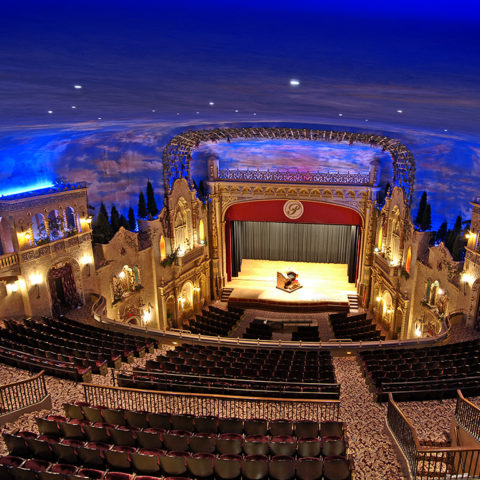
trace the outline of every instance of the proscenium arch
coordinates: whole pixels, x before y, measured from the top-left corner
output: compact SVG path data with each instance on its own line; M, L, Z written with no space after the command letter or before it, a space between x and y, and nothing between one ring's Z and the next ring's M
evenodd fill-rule
M385 136L363 133L357 133L342 131L284 128L276 127L249 127L247 128L222 128L199 130L188 130L172 138L165 148L162 156L165 194L170 194L175 180L181 178L186 178L189 184L193 188L191 173L192 152L203 142L212 141L229 141L233 139L283 139L334 142L348 141L352 143L356 142L379 147L388 152L392 159L393 176L392 186L398 186L404 190L409 205L411 204L413 192L415 165L414 157L407 147L397 140Z

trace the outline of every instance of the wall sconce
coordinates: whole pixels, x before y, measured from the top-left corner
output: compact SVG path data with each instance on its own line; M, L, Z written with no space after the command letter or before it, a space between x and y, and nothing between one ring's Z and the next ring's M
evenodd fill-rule
M375 253L378 253L379 252L379 248L377 247L375 247L374 250Z
M200 291L200 287L194 287L194 291L197 293L201 292Z
M182 309L184 305L186 300L185 299L183 296L179 298L179 303L180 303L182 307Z
M377 302L380 302L382 298L381 296L377 296L376 299Z
M465 235L466 239L471 240L469 239L474 239L476 237L475 233L471 232L473 231L468 231Z
M89 255L88 256L87 254L80 258L80 263L81 265L85 265L87 268L87 276L89 276L91 275L90 268L90 264L94 263L93 262L93 258Z
M36 286L37 288L37 297L35 298L39 299L40 297L40 285L42 282L42 275L38 273L36 273L30 275L30 282L32 286Z
M124 279L125 275L125 272L122 270L119 274L119 278L122 279Z
M6 287L7 293L8 294L14 293L18 291L18 285L17 281L15 281L11 283L7 283Z
M142 315L142 320L144 325L145 325L151 321L152 316L150 308L149 307L145 309Z
M443 295L445 293L443 289L439 288L437 291L438 295Z

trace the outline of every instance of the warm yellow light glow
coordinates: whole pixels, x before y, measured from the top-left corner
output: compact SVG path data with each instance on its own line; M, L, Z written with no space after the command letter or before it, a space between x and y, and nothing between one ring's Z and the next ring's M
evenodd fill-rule
M444 294L444 290L440 288L439 288L437 292L438 292L439 295L443 295Z
M93 259L91 255L86 254L80 258L80 263L83 265L85 265L93 263Z
M151 308L147 308L144 312L142 316L142 320L144 324L146 324L150 322L152 315L150 309Z
M476 237L475 233L471 232L470 230L469 232L467 232L465 236L466 236L467 239L472 239Z
M8 294L13 293L18 291L18 284L16 281L12 283L8 283L6 286L7 292Z
M474 283L475 279L472 275L467 272L464 272L461 277L461 279L463 282L468 284L471 285Z
M125 277L125 272L122 270L119 274L119 278L122 279Z
M30 275L30 281L31 285L38 285L42 283L42 275L39 273L35 273Z
M417 327L415 330L415 335L416 337L420 337L422 336L422 332L420 328L421 327Z
M382 298L381 296L377 296L376 299L377 302L379 302L383 299Z

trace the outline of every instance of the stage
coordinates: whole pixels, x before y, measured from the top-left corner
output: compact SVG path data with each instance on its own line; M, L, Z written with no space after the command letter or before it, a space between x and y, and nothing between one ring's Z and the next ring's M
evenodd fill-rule
M228 283L224 287L234 289L229 298L229 305L245 308L257 308L271 310L314 311L339 310L348 309L348 295L356 295L354 283L348 283L347 264L292 262L243 259L242 264L242 271ZM298 280L303 287L290 293L276 288L277 272L283 272L292 267L299 275Z

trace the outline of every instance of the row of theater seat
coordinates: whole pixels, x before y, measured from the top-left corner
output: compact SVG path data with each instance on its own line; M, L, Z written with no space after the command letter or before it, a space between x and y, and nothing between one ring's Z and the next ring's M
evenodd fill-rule
M227 336L229 332L237 323L240 319L244 311L233 311L223 310L214 306L209 306L208 308L204 308L201 315L196 315L194 319L191 319L188 329L193 333L196 333L204 335Z
M308 352L304 351L271 349L255 349L231 348L208 346L203 353L193 345L184 345L172 351L168 351L165 357L157 357L158 367L160 371L178 372L181 365L186 365L191 368L191 373L203 375L211 370L211 374L216 376L256 379L265 379L283 381L335 383L334 369L330 352L326 351L313 350ZM145 365L154 367L150 362ZM216 371L217 366L222 371Z
M387 349L362 351L358 354L366 376L374 388L377 401L387 401L389 392L394 394L396 400L430 400L456 397L456 393L459 388L467 395L477 395L480 391L480 344L477 340L440 346L423 347L422 349L408 348L399 350Z
M261 379L260 374L257 380L234 379L226 377L221 377L181 374L174 374L158 372L147 372L135 369L132 374L119 373L116 377L117 384L122 387L149 390L226 395L232 395L258 397L301 398L330 399L339 399L340 385L331 383L318 383L311 381L304 381L304 377L295 375L289 375L286 381L270 381Z
M298 326L297 331L292 333L292 341L320 342L319 332L317 326Z
M366 313L351 315L349 317L347 312L338 312L340 313L329 314L329 320L336 338L347 338L356 341L372 341L385 340L380 331L376 329L376 326L371 319L367 319Z
M343 456L334 456L323 459L308 457L296 460L287 456L275 456L270 458L263 455L250 455L246 456L201 454L188 455L183 452L169 452L165 454L154 452L145 452L145 459L135 461L140 465L141 469L138 473L107 471L94 468L79 467L75 465L54 463L39 459L26 459L12 455L0 457L0 473L2 480L84 480L88 479L101 480L157 480L160 475L175 475L165 480L176 480L180 478L204 479L215 478L222 480L259 480L263 479L274 480L347 480L351 478L351 462ZM146 475L142 474L142 470L149 470Z
M43 370L46 374L79 382L90 382L92 379L92 374L91 367L80 367L71 362L64 362L30 354L26 352L5 347L0 345L0 362L22 369L28 370L34 373Z
M248 326L243 334L243 338L251 339L255 339L268 340L272 339L272 329L270 325L264 320L258 319L254 319Z
M119 426L127 426L141 428L160 428L166 430L185 430L200 433L234 433L246 435L294 435L298 437L335 436L344 436L344 423L337 421L326 421L318 422L311 420L300 420L294 421L286 419L279 419L269 420L262 418L254 418L244 419L233 417L220 417L213 415L174 414L163 412L153 412L137 411L126 409L115 409L102 406L91 405L85 402L77 402L73 404L67 403L63 405L66 417L53 416L48 420L48 416L41 420L46 428L49 428L47 422L51 421L50 425L52 429L56 429L56 423L69 419L84 420L94 423L108 423ZM42 430L43 433L55 434L55 430Z

